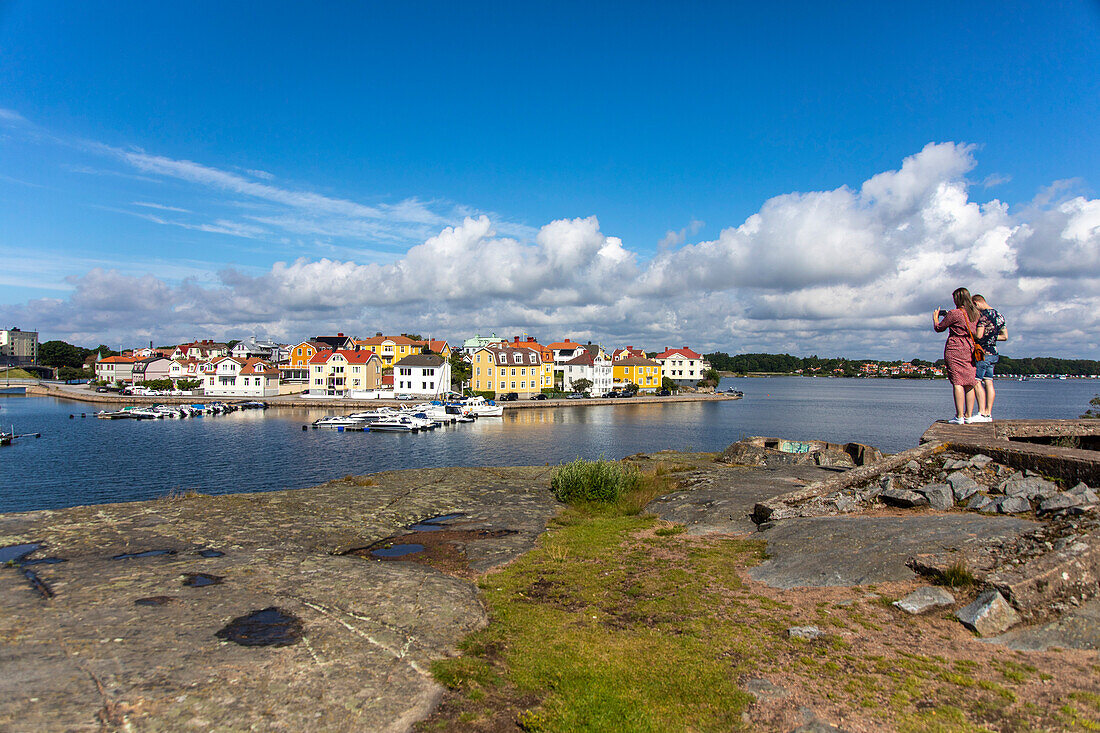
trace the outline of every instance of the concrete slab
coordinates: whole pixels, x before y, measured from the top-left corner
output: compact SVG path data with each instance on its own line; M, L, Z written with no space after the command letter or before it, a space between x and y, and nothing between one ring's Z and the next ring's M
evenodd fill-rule
M763 533L770 558L750 572L751 577L777 588L836 586L852 586L913 579L917 575L905 565L906 558L921 553L944 551L969 541L1017 536L1034 528L1036 523L1018 518L967 514L923 514L909 517L873 517L869 516L798 518L786 520Z

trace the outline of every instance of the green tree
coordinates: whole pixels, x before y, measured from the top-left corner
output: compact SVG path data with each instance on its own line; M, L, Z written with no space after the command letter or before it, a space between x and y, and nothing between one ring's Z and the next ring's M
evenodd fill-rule
M176 387L181 390L191 390L196 389L202 386L201 380L187 379L181 379L176 382Z
M636 395L639 390L638 385L632 382L628 382L623 388L623 392L631 396Z
M1082 413L1081 418L1090 419L1100 419L1100 395L1096 395L1089 403L1091 407L1083 414Z
M667 390L671 392L675 392L679 390L679 386L671 377L663 376L661 385L662 389Z
M574 393L585 393L590 391L593 385L592 381L584 378L575 380L573 380L571 388Z
M452 379L452 384L455 389L459 389L462 383L470 381L472 370L471 365L464 360L461 356L452 353L448 360L451 367Z
M45 366L56 367L67 367L77 369L81 369L86 358L93 352L88 349L70 344L60 340L45 341L39 345L38 355L39 363Z

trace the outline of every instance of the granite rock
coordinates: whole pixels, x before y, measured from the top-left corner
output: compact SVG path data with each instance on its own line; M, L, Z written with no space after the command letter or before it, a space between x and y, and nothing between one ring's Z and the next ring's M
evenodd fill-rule
M882 501L890 505L905 508L910 508L928 505L929 501L927 497L916 492L903 489L892 488L883 490L879 496Z
M976 454L970 459L969 464L972 466L980 469L986 467L992 460L992 458L983 454Z
M981 487L973 478L960 471L950 474L947 478L947 483L950 484L955 500L962 501L968 498L979 491Z
M954 597L943 588L932 586L926 586L917 589L902 599L894 602L894 606L912 615L917 615L936 608L953 605L955 601Z
M993 505L995 510L994 500L988 496L980 493L972 496L967 504L967 509L972 510L981 511L987 507Z
M948 484L936 483L929 483L915 490L924 496L932 508L939 510L946 510L953 507L954 501L952 489Z
M991 636L1001 633L1017 623L1021 620L1017 613L998 591L990 590L979 595L975 601L956 612L956 617L965 625L982 636Z
M807 640L814 640L824 635L824 632L816 626L797 626L788 628L788 638L797 638Z
M1046 514L1052 512L1078 506L1083 503L1081 497L1065 492L1043 500L1040 505L1038 510L1038 514Z
M1031 510L1031 505L1029 500L1021 496L1007 496L998 501L998 509L1001 513L1008 514L1013 514L1027 512Z

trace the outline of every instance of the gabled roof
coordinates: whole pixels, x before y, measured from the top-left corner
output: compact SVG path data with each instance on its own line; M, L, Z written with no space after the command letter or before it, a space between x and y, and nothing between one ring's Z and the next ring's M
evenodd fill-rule
M397 345L419 345L425 343L422 341L416 341L403 336L395 336L391 337L382 335L378 335L365 339L358 340L354 343L361 346L380 345L387 341L392 342Z
M643 357L625 357L614 363L619 366L660 366L660 364L655 360Z
M443 356L434 354L412 354L404 357L395 363L395 367L399 366L410 367L439 367L443 365L445 361Z
M666 359L676 355L678 355L688 359L700 359L703 357L686 346L678 349L668 349L656 355L656 359Z
M645 352L641 349L636 349L632 346L627 345L625 348L617 349L613 352L613 359L618 361L624 358L638 357L645 358Z
M564 362L564 366L593 366L595 360L592 354L585 350L581 353L568 361Z
M557 350L575 350L583 347L582 344L565 339L566 340L549 344L546 348Z
M525 366L542 364L542 353L535 343L533 346L519 346L491 344L479 348L474 352L488 351L493 355L494 363L502 366L506 365ZM517 353L521 355L521 360L517 363L514 358ZM503 353L506 357L505 361L501 362L499 357Z
M351 364L366 364L372 359L378 359L379 358L375 353L368 350L354 350L343 349L339 350L327 350L319 351L309 359L309 364L326 364L334 355L338 354L346 361Z
M354 340L342 334L338 334L334 336L316 336L309 340L312 342L318 342L322 344L327 348L331 349L343 347L349 342L354 343Z
M103 359L98 363L129 363L131 364L139 360L137 358L130 356L111 356Z
M258 375L279 377L279 371L278 367L271 364L262 359L256 358L249 358L244 363L241 370L241 375Z

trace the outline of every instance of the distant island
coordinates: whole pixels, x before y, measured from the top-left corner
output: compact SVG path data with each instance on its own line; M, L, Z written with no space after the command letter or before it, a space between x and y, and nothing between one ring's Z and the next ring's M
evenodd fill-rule
M813 376L874 377L903 378L934 378L942 376L943 359L932 362L915 358L907 361L893 360L849 359L845 357L821 358L817 356L801 357L785 354L750 353L732 355L722 352L704 354L712 367L720 372L738 374L797 374ZM1083 359L1062 359L1051 357L1016 358L1001 356L997 365L997 373L1005 375L1032 376L1039 375L1100 376L1100 361Z

